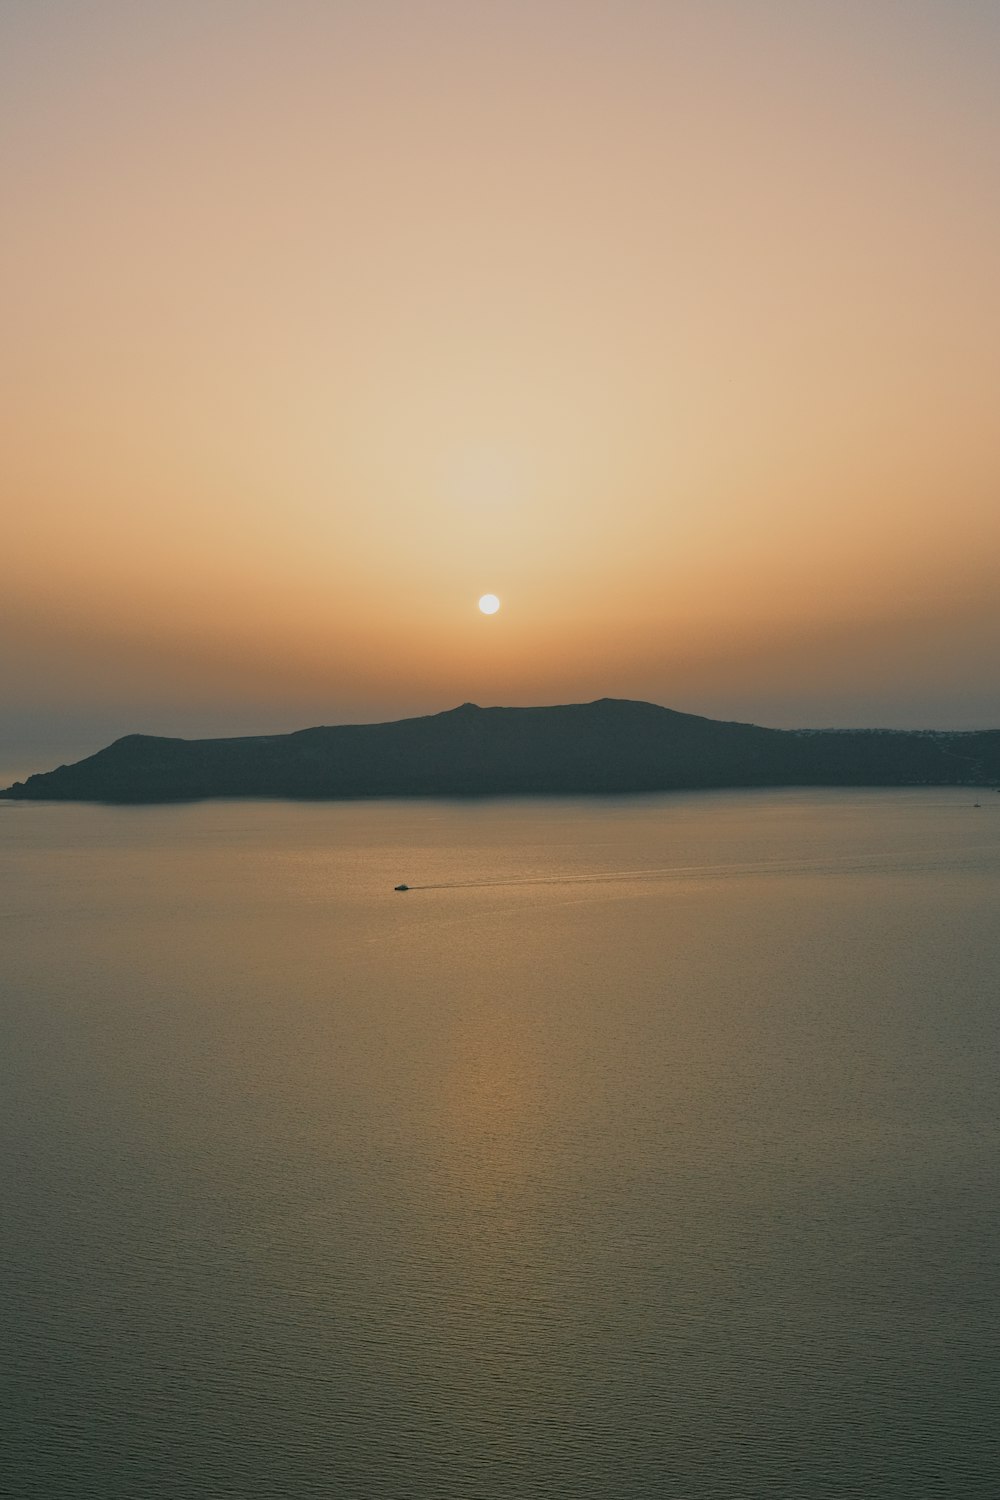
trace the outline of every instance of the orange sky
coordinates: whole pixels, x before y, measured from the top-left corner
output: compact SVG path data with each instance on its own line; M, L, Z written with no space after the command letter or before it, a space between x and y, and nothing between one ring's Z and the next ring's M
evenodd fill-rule
M0 672L7 742L82 753L125 731L233 733L437 710L462 701L521 703L636 695L688 710L767 723L997 724L1000 323L1000 8L988 0L774 0L605 0L196 1L149 5L10 0L0 11L0 107L4 204ZM492 620L475 610L486 589L504 601Z

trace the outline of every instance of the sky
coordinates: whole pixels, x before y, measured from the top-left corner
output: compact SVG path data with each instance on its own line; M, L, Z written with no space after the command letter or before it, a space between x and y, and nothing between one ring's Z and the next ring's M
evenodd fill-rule
M5 352L0 371L0 770L19 775L88 753L122 733L234 734L408 716L456 706L639 697L687 711L772 725L1000 726L1000 643L1000 7L991 0L447 0L6 0L0 11L0 312ZM476 609L487 590L502 600L492 618Z

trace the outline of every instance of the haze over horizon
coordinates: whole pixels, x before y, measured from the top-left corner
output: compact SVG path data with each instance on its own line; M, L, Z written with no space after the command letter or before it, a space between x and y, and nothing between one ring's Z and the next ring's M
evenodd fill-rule
M4 149L4 517L0 558L0 781L89 753L122 733L243 734L441 711L461 703L527 705L626 697L755 724L974 728L1000 725L996 401L1000 372L1000 8L983 0L916 0L908 6L769 0L726 5L438 0L77 6L12 0L0 15L0 107ZM475 608L485 591L503 602L490 619Z

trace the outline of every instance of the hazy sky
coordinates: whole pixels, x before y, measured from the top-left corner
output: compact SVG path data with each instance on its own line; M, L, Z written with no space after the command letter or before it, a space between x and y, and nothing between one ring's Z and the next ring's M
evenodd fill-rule
M617 695L766 724L1000 724L1000 5L991 0L439 0L5 1L0 11L4 510L0 527L0 669L7 755L81 753L124 731L237 732L434 711L462 702L539 703ZM475 609L487 589L503 601L491 620Z

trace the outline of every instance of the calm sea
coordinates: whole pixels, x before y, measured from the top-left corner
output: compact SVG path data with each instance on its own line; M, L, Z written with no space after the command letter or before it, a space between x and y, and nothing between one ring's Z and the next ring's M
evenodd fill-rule
M1000 1082L1000 795L938 790L656 796L637 799L345 804L220 803L150 808L0 804L1 1494L22 1498L266 1497L745 1500L749 1497L990 1497L1000 1495Z

